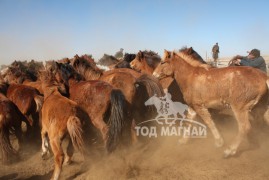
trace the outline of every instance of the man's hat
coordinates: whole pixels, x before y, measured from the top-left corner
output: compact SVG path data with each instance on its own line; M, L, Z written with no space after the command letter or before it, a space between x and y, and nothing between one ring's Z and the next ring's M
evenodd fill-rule
M260 50L256 49L252 49L249 53L250 54L257 58L258 57L260 57Z

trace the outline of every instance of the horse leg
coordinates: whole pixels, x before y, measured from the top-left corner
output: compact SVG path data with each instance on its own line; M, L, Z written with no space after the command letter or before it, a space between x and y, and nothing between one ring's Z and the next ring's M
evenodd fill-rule
M190 107L188 107L187 111L187 115L185 117L188 119L194 120L196 117L197 113Z
M135 120L133 118L131 128L131 134L132 144L136 144L138 141L138 140L135 128L136 126Z
M42 143L42 159L46 159L48 157L49 153L49 143L48 139L47 132L42 129L41 133Z
M229 148L224 151L224 156L225 158L233 155L237 153L236 152L239 146L242 141L246 136L250 130L251 129L251 125L249 121L249 112L246 110L240 110L236 109L236 111L233 107L233 109L238 126L238 133L236 137L233 141Z
M20 122L18 126L17 124L14 128L15 130L15 136L17 137L19 146L19 150L21 150L23 146L23 142L22 135L23 134L22 131L21 127L21 123Z
M108 140L108 127L103 120L103 118L101 117L97 117L95 118L93 123L96 128L99 129L102 135L102 138L103 140L106 147L107 138Z
M64 159L64 154L61 146L60 137L57 137L56 135L56 137L52 139L53 138L49 138L51 139L50 143L52 151L54 155L54 160L55 166L52 178L50 179L57 180L58 180L61 172L62 166Z
M224 142L224 141L217 128L216 127L214 122L212 118L210 113L209 113L208 109L204 108L199 106L200 107L194 107L195 112L200 116L209 128L211 131L215 139L215 143L216 147L219 147L223 146Z
M68 143L65 154L66 154L65 159L65 164L70 164L71 163L71 159L73 155L74 151L74 148L72 142L70 138L66 138L68 139Z

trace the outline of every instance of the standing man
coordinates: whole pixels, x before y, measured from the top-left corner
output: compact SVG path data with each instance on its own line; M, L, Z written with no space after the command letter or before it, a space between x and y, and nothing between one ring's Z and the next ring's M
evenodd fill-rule
M121 48L120 47L120 51L116 52L116 53L114 57L120 60L123 59L123 50L125 49Z
M213 47L212 50L212 58L213 56L215 66L217 66L217 62L219 51L219 47L217 42Z

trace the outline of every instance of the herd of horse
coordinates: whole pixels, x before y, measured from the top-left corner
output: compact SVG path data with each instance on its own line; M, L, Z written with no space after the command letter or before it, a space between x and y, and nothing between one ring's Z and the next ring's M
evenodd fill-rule
M136 125L153 117L156 113L156 109L144 103L153 96L162 97L166 88L172 96L171 100L180 102L189 106L188 118L194 118L197 114L212 132L217 147L223 146L224 141L213 120L211 110L221 111L228 110L232 112L238 125L238 134L224 152L224 156L227 157L235 155L243 139L249 136L252 126L251 118L258 122L264 120L268 123L269 80L266 74L259 70L251 67L233 67L216 68L206 63L202 58L192 47L188 48L184 47L178 51L169 51L165 50L163 58L153 51L140 51L136 54L125 54L123 60L118 60L107 55L98 64L109 66L110 70L101 70L91 56L86 55L80 56L76 55L70 59L66 58L58 61L47 61L45 66L38 64L16 61L1 73L0 86L0 146L3 164L10 163L17 159L21 148L30 141L41 144L42 150L42 158L47 158L50 152L53 152L55 166L52 179L58 179L64 162L70 163L75 148L84 156L88 154L95 144L101 144L108 153L112 152L121 147L130 146L140 140L135 131ZM14 134L18 140L19 150L13 147L9 137ZM67 147L62 146L63 141L67 141ZM26 125L26 129L21 128L23 121Z

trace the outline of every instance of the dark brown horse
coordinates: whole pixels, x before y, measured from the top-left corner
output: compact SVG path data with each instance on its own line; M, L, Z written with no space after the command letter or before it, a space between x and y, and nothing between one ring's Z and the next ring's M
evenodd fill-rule
M0 95L0 148L2 157L2 161L4 164L12 162L12 160L18 158L18 151L13 148L10 140L11 132L15 134L15 135L18 140L19 148L23 147L22 146L22 140L23 136L21 126L23 120L26 123L28 123L27 120L14 103L7 98L3 93L1 90Z
M36 75L30 73L30 71L27 73L23 72L22 70L17 67L11 67L13 66L9 67L8 68L4 76L4 80L9 84L13 84L13 83L17 84L21 84L26 85L32 87L36 89L42 94L43 94L43 91L41 86L41 82ZM35 78L32 77L34 76Z
M239 131L237 136L228 148L224 151L225 157L226 157L236 154L239 145L251 129L251 125L249 120L250 112L258 111L262 117L267 109L268 101L268 77L260 71L249 67L236 67L216 68L212 68L212 66L199 62L189 55L188 51L192 51L192 47L188 49L185 49L177 53L165 51L164 54L164 61L154 70L154 75L159 78L167 76L171 76L175 78L181 89L185 100L189 106L193 108L196 112L204 121L210 129L215 139L215 143L218 147L223 145L223 139L215 125L215 124L208 109L223 109L228 108L232 110L234 114L238 124Z
M125 53L123 60L117 63L114 68L131 68L130 64L132 60L134 60L136 56L136 54L133 54Z
M42 81L42 85L44 93L44 103L42 109L42 128L41 132L42 142L42 157L45 158L49 152L49 143L51 148L54 155L54 160L55 166L53 175L51 179L59 179L60 174L64 160L69 164L74 151L74 147L80 152L84 155L85 151L83 135L83 127L87 121L89 123L89 118L78 105L77 103L61 95L58 89L59 85L53 73L49 71L44 71L41 76ZM64 139L67 139L68 141L67 149L63 150L62 143Z

